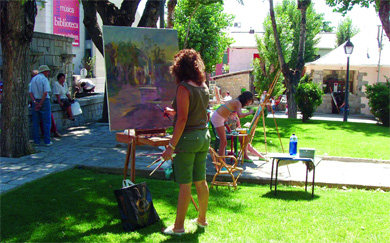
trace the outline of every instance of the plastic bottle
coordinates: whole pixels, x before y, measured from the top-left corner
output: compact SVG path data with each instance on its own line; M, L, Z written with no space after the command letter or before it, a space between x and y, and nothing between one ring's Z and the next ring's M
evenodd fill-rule
M297 147L298 139L296 135L294 134L292 134L290 138L289 147L289 154L295 156L297 153Z

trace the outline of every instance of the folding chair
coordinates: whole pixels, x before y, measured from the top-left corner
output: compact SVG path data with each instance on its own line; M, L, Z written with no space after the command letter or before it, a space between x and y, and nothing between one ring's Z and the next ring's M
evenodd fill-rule
M212 163L216 165L217 169L217 171L212 180L211 185L211 189L214 185L217 186L227 186L237 188L237 181L238 179L241 175L243 171L243 168L237 167L238 163L237 159L233 156L229 155L225 156L222 156L218 155L216 151L211 147L210 146L209 151L212 159ZM216 180L219 175L230 175L232 179L232 182L224 181L218 181ZM234 163L233 165L229 165L225 163L224 159L226 159L227 158L231 159L235 162Z

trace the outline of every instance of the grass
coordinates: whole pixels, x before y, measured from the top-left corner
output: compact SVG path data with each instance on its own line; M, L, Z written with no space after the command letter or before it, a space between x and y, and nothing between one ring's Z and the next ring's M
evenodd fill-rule
M119 188L122 176L96 173L88 170L73 169L63 172L47 176L1 196L1 242L23 242L27 241L44 242L122 242L126 241L135 242L189 241L194 242L248 242L271 241L303 242L307 241L322 242L365 242L369 241L382 242L390 242L390 203L390 193L352 189L342 190L316 187L314 200L302 187L280 186L276 197L269 190L269 186L242 184L236 191L223 188L211 189L208 215L209 227L205 230L196 230L194 226L188 227L192 233L181 237L164 235L160 233L161 228L174 223L178 187L173 181L166 181L138 178L137 182L146 181L152 193L154 205L161 218L161 222L135 232L126 233L122 230L119 218L119 213L113 190ZM197 217L194 207L190 205L187 219Z
M316 155L321 155L375 159L390 160L390 128L373 124L357 123L346 123L335 121L331 121L311 120L306 123L302 123L302 121L297 119L276 119L283 146L285 152L288 152L289 138L294 132L298 138L298 148L316 148ZM282 152L282 151L273 118L266 118L267 152ZM254 147L260 151L265 151L262 120L259 121L253 143ZM252 116L241 119L241 123L251 122Z

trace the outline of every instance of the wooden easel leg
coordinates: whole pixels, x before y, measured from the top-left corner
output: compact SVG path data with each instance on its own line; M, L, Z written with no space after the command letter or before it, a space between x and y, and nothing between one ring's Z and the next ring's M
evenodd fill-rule
M265 142L265 152L267 155L267 143L266 132L265 123L265 119L264 110L262 111L263 125L264 136Z
M124 165L124 172L123 170L124 176L124 180L126 180L127 176L129 161L131 150L132 144L131 140L128 144L127 152L126 153L126 157Z
M136 141L134 140L132 140L131 153L131 180L134 184L135 182L135 161L136 145Z

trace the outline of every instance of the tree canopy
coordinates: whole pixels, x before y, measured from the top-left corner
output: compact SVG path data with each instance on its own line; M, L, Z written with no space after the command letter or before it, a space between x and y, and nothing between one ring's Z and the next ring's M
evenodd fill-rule
M222 1L210 0L205 2L208 4L200 4L193 0L180 0L177 5L175 10L174 29L178 30L179 49L192 48L200 53L205 64L206 72L211 72L215 69L215 65L222 62L223 53L232 42L232 40L224 30L228 27L232 25L233 17L232 15L224 13Z
M348 17L341 22L340 22L337 28L336 35L337 39L336 40L336 47L340 46L342 44L359 32L359 30L358 28L353 26L352 24L352 20Z
M279 36L281 47L284 57L285 62L287 63L289 68L293 69L297 64L298 58L300 31L301 13L294 0L284 0L283 2L275 7L277 28ZM269 15L265 20L263 24L265 32L263 37L257 39L257 45L259 52L260 60L254 60L254 70L255 86L258 92L261 92L268 89L269 86L280 68L278 60L278 53L276 48L275 39L273 35L273 31L271 18ZM317 14L311 5L307 9L306 16L307 18L304 61L309 62L316 59L318 50L315 46L319 40L317 36L322 29L324 20L323 14ZM275 87L273 95L277 95L284 91L281 84L281 83ZM280 76L280 82L283 79Z
M326 0L326 2L329 6L334 7L336 7L334 11L342 13L344 15L349 11L356 5L367 8L373 5L377 9L375 10L379 13L379 17L381 21L383 29L385 30L386 34L390 41L390 1L388 0Z

